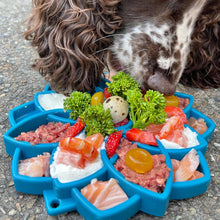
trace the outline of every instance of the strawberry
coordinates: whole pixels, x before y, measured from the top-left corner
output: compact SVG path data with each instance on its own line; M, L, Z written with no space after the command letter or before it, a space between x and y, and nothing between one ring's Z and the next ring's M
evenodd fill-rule
M111 97L111 93L109 92L107 87L105 88L104 89L104 98L106 99L110 97Z
M119 131L117 131L109 135L108 140L107 140L105 148L106 148L106 153L108 157L109 158L110 158L114 155L117 148L119 144L123 131L121 130Z
M70 137L74 137L82 131L85 125L84 121L83 123L82 120L79 118L77 118L77 120L75 124L69 128L66 134L66 136Z
M126 137L129 141L133 141L138 142L144 144L150 145L157 146L157 142L155 137L153 133L148 131L143 131L137 128L133 128L129 130L126 133Z
M139 129L137 128L133 128L129 130L126 132L126 138L131 141L135 141L138 142L141 134L143 132Z

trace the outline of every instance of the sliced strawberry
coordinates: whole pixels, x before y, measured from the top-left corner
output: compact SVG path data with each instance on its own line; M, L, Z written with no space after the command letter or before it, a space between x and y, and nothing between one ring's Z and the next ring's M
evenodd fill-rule
M108 157L109 158L110 158L114 155L117 148L119 144L123 131L121 130L119 131L117 131L109 135L108 140L107 140L105 148L106 148L106 153Z
M82 131L85 125L84 121L83 123L82 120L79 118L77 118L77 120L75 124L69 128L66 134L66 136L70 137L74 137Z
M133 128L129 130L126 132L126 138L131 141L134 141L139 142L140 136L142 132L140 129L136 128Z
M104 98L106 99L110 97L111 97L111 93L109 92L107 87L105 88L104 89Z
M167 117L169 118L173 116L180 116L182 119L184 124L187 124L188 120L187 122L187 118L185 114L182 109L178 108L180 107L170 106L166 106L165 109L166 114L167 112Z
M155 136L152 132L147 131L143 131L137 128L133 128L129 130L126 133L126 138L131 141L139 142L139 143L155 146L157 146L157 142Z
M119 127L125 125L129 122L128 118L125 118L125 119L119 122L114 124L114 127Z

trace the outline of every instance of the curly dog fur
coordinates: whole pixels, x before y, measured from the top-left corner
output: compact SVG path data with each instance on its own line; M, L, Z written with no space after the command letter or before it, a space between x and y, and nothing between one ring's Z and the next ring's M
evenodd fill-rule
M33 47L35 47L39 55L34 65L45 78L49 81L51 86L56 92L69 93L73 90L86 91L92 92L102 77L104 68L108 68L107 55L116 40L115 36L120 38L120 34L125 33L127 26L129 26L128 16L123 14L124 7L129 4L129 0L33 0L33 11L28 21L28 27L25 33L25 38L31 41ZM173 83L175 84L174 88L179 81L183 84L201 88L206 88L213 87L218 88L220 83L220 2L215 0L209 0L201 10L197 19L191 36L190 51L187 60L184 65L185 69L179 71L180 76L176 77L172 76L175 80L164 80L165 84L169 81L168 87ZM172 19L181 20L183 16L179 15L179 11L187 9L188 0L182 4L181 1L169 0L164 7L172 9ZM167 74L175 67L165 67L167 71L161 70L162 68L155 64L153 69L160 74ZM148 0L149 4L156 4L162 0ZM173 36L176 28L171 28L169 34ZM150 76L145 73L141 80L146 80ZM140 15L138 22L147 20ZM177 50L173 56L174 58L180 56ZM152 46L152 41L145 37L146 33L144 36ZM153 50L162 46L154 45ZM170 93L174 92L164 90L163 93ZM163 55L168 53L163 49ZM129 70L131 67L127 67L123 70ZM150 10L149 16L153 13ZM169 54L164 57L172 56ZM120 50L119 46L116 50ZM173 37L174 41L177 40Z

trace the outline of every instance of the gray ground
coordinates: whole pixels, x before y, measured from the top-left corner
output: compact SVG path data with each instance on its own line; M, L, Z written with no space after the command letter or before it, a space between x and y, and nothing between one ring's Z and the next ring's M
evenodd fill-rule
M46 84L40 75L32 69L30 65L36 56L35 52L23 38L22 33L24 30L24 21L30 12L31 0L6 0L8 1L0 0L0 101L0 193L0 219L60 219L83 219L77 212L68 213L55 217L48 217L42 196L29 195L17 192L14 187L11 172L11 162L12 158L6 154L2 136L9 129L8 114L9 110L26 102L33 100L34 94L42 90ZM171 201L165 215L161 218L151 216L141 212L137 213L132 219L162 219L167 220L176 219L220 219L220 133L219 129L220 121L220 89L212 89L203 91L198 89L192 89L179 86L178 91L187 93L194 96L194 107L202 112L213 120L217 125L212 139L209 144L206 156L211 172L212 180L207 192L200 196L186 200L176 201Z

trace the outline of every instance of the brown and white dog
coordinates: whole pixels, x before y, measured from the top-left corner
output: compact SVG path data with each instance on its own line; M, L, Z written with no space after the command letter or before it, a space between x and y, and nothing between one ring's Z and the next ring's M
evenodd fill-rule
M99 82L105 67L110 66L117 70L124 70L140 83L143 89L154 89L166 94L173 94L179 81L184 84L202 88L215 87L220 87L220 0L103 0L33 0L33 12L29 19L28 26L25 36L37 50L39 57L34 65L49 82L52 88L58 92L68 93L73 90L86 91L92 91Z

